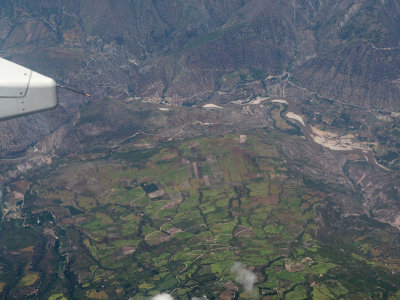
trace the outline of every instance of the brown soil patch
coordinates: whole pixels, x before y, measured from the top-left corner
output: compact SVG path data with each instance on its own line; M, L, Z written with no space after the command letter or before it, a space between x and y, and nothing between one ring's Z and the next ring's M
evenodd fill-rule
M262 201L262 203L270 205L277 205L279 202L279 196L275 194L276 195L271 195L266 197L266 198L261 199Z
M148 197L152 199L158 198L164 196L165 192L164 189L160 189L156 191L148 194Z
M346 155L347 159L352 160L358 160L362 158L360 155L351 153L352 154L348 154L347 157Z
M55 217L57 221L60 221L62 219L71 217L70 216L69 211L67 209L60 207L54 207L50 208L50 210Z
M170 160L178 156L177 155L176 153L166 153L168 154L164 154L161 159L162 160Z
M178 200L180 201L176 201L168 203L161 208L163 210L169 209L172 208L178 207L179 205L182 201Z
M63 219L59 222L62 224L66 225L70 225L74 223L74 220L71 218L66 218L64 219Z
M211 184L210 185L210 180L208 175L204 175L203 177L204 183L206 186L210 186Z
M114 239L119 238L119 234L115 232L107 234L107 237L111 239Z
M167 231L170 235L172 237L178 233L182 232L182 230L181 229L176 227L173 227L168 230Z
M20 192L25 193L25 191L29 189L30 182L29 182L25 180L19 180L21 181L14 182L15 187L20 191Z
M19 251L23 253L33 253L34 251L34 246L31 246L24 248L20 250Z
M310 206L310 204L308 203L303 203L300 208L301 208L302 212L303 211L309 208Z
M151 237L147 240L145 241L151 246L158 245L171 239L171 236L164 233L159 232L158 235L159 236Z
M381 251L379 249L375 248L376 249L372 249L371 252L373 256L377 257L381 255Z
M84 216L79 216L81 217L75 217L75 224L79 225L87 221L88 221L88 217Z
M262 197L252 198L250 199L250 203L246 204L242 204L242 207L247 209L248 208L253 208L257 207L261 205L277 205L279 202L279 196L277 195L270 195L266 197Z
M241 215L241 212L239 212L231 211L231 213L233 217L237 217Z
M220 297L218 298L225 300L230 300L234 298L234 292L230 290L226 290L218 296Z
M199 146L199 143L197 142L189 142L188 145L189 147L194 148L195 148Z
M285 265L285 269L290 272L296 272L301 270L309 266L315 262L309 257L307 257L303 259L302 260L295 263L286 263Z
M239 203L238 200L233 200L232 203L232 208L238 208L239 207Z
M136 247L127 246L122 248L123 255L130 255L134 253L135 253L136 249Z

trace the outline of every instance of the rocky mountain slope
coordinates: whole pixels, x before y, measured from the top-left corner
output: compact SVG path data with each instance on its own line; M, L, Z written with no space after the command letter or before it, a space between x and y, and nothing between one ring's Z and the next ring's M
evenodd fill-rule
M270 82L265 79L284 74L289 74L289 81L310 92L348 103L392 111L399 111L400 85L399 50L400 5L398 0L376 1L371 0L355 1L344 0L338 1L280 1L276 0L192 1L175 0L166 2L161 0L145 1L77 0L67 1L17 1L5 0L0 5L0 54L55 78L59 81L88 91L95 95L93 102L105 96L115 99L137 98L155 102L163 101L178 104L211 100L222 102L256 96L270 95ZM21 133L29 131L25 121L8 122L7 132L18 130L10 137L2 137L1 153L20 151L55 129L77 112L77 106L84 100L71 95L61 95L62 107L57 114L43 114L28 120L36 129L28 135ZM284 89L276 92L284 97Z

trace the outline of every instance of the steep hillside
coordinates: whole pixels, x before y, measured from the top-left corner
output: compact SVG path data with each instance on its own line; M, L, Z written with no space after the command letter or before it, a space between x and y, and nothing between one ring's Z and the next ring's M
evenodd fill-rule
M292 74L291 80L310 91L325 97L356 104L390 110L399 110L400 87L399 48L400 8L398 0L378 1L280 1L276 0L192 1L126 1L103 0L99 1L12 1L8 0L1 3L0 42L0 54L78 88L88 90L93 94L121 99L135 97L157 102L164 101L178 104L215 99L221 101L268 94L268 83L261 79L287 72ZM2 151L16 151L30 143L26 140L18 140L17 144L7 139L10 148ZM62 97L62 104L68 114L75 106ZM229 96L219 97L217 91L229 92ZM255 81L260 85L251 87L247 84ZM37 140L40 135L34 134L31 139ZM48 132L37 127L38 132ZM247 86L245 95L242 86ZM16 123L13 127L25 126Z
M317 55L294 71L296 79L304 86L324 96L355 104L382 109L398 111L400 107L400 91L399 87L400 71L400 35L399 31L400 25L400 2L395 0L387 1L342 1L321 13L314 28L314 32L318 41L317 48Z
M343 101L378 107L398 109L399 83L399 29L400 23L399 2L395 0L383 1L290 1L284 2L275 0L195 1L142 1L113 1L109 0L93 1L6 1L1 3L0 44L1 54L59 79L87 88L92 86L111 87L108 93L114 95L118 92L159 101L166 98L170 101L180 103L218 90L224 75L238 71L242 78L250 75L250 79L260 79L287 71L294 74L296 80L309 89Z

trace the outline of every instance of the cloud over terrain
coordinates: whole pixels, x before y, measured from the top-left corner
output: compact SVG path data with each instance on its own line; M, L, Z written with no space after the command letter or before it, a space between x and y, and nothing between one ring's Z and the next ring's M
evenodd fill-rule
M231 269L231 272L236 275L235 279L238 283L242 284L244 289L247 293L251 293L253 290L254 285L257 280L257 276L251 271L245 268L243 264L239 262L235 262Z
M151 300L174 300L174 299L171 295L167 294L163 293L165 294L160 294L155 296L150 299Z

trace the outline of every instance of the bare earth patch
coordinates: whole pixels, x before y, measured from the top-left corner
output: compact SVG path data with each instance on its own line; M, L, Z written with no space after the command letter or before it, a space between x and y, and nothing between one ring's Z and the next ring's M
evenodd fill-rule
M274 99L276 100L272 100L271 102L276 103L287 104L288 106L288 102L286 100L280 99Z
M288 112L286 115L287 118L297 120L299 122L305 127L305 123L302 117L301 116L296 114L292 112Z
M210 109L220 109L223 107L219 106L218 106L214 104L207 104L203 106L203 108Z
M137 248L135 247L129 246L124 247L122 249L123 255L130 255L134 253L135 253L135 252Z
M364 151L370 151L370 148L366 146L362 143L353 141L354 136L350 134L343 136L339 136L338 134L326 131L323 131L315 127L311 126L312 131L311 136L314 141L315 142L323 146L332 150L343 151L349 151L358 149Z

